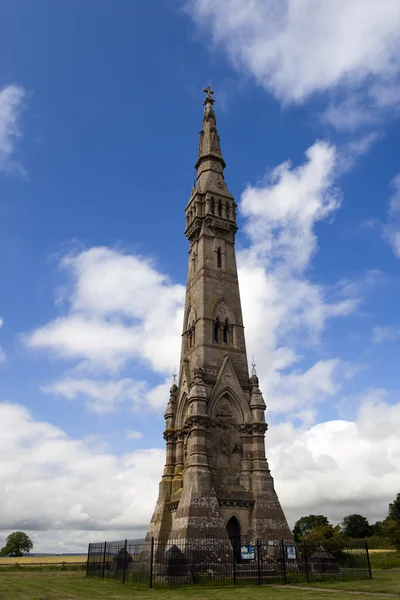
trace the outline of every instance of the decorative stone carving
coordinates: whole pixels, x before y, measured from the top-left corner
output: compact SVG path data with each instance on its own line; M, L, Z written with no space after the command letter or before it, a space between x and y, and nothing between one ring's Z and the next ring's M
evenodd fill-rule
M192 224L187 228L186 232L186 236L189 240L190 239L196 234L197 238L201 228L201 223L202 219L200 217L196 217Z
M211 421L209 417L207 416L191 416L186 419L185 426L190 429L194 427L198 427L206 429L210 429L211 425Z
M255 434L264 435L268 428L268 424L264 423L259 423L255 424L252 424L252 433Z
M211 169L215 171L216 172L221 173L223 172L223 168L221 163L216 161L212 161L211 164Z
M207 215L206 221L207 225L212 228L218 228L226 231L230 231L233 228L231 223L220 219L208 216Z
M176 442L177 440L177 434L176 430L166 430L165 432L164 430L163 436L166 441L170 443Z
M251 424L240 424L238 427L239 433L242 435L246 435L248 436L252 434L253 429Z
M217 410L216 415L218 417L233 417L233 413L231 409L228 404L228 403L224 402L226 403L221 404Z

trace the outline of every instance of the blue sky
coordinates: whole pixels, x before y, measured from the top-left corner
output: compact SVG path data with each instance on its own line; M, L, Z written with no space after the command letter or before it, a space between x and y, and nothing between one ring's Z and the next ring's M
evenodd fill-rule
M397 2L338 0L320 6L318 1L159 0L143 3L78 0L66 2L2 0L0 24L0 344L1 476L0 540L17 527L31 532L36 547L45 550L83 550L88 540L123 537L143 531L151 515L163 463L163 415L174 366L179 363L180 336L188 251L184 230L184 208L190 193L202 114L203 86L212 84L229 188L239 204L238 260L248 354L255 354L261 386L268 406L268 453L277 488L291 524L301 515L321 511L335 523L350 512L361 512L373 520L385 517L387 505L399 490L400 474L398 352L400 339L399 290L400 227L399 100L400 7Z

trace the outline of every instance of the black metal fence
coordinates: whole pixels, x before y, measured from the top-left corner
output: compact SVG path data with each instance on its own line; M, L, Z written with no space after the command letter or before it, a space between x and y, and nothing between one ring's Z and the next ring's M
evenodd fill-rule
M163 541L151 539L149 540L130 540L89 544L87 566L87 575L120 580L122 583L131 582L152 588L190 584L214 585L288 583L334 580L338 581L371 578L371 571L367 543L295 543L290 540L256 540L254 544L245 539L185 539Z

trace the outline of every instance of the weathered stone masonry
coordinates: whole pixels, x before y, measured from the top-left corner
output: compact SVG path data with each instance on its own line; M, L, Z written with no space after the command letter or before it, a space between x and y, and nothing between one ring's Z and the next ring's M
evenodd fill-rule
M179 376L179 387L172 385L165 415L166 462L159 488L159 497L152 517L148 535L163 540L205 537L222 538L234 533L244 535L250 540L291 538L291 533L278 499L265 455L266 407L255 371L249 376L234 245L236 230L236 202L227 187L224 177L225 162L222 156L213 104L212 91L206 87L207 96L204 102L204 114L196 166L197 178L186 208L186 235L190 244L188 273Z

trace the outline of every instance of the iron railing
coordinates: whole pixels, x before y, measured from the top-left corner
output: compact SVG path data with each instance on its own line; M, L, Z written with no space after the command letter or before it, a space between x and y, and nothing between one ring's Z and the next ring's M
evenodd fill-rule
M372 577L367 543L331 543L296 543L291 540L266 540L258 539L251 543L245 538L229 539L181 539L164 541L151 538L146 540L129 540L88 544L87 575L120 580L122 583L130 582L149 587L178 586L189 584L218 585L246 584L291 583L309 581L362 579Z

